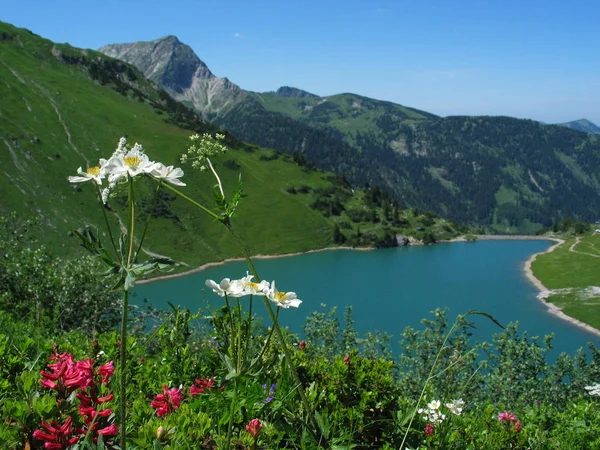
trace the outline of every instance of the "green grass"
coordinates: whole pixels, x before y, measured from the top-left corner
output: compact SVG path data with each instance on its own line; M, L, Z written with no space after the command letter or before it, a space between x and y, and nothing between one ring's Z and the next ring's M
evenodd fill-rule
M0 146L3 150L0 154L3 176L0 185L0 214L15 211L21 217L38 217L42 222L44 232L41 242L60 255L77 255L78 241L70 237L72 230L86 226L99 227L101 239L109 239L103 232L103 216L93 184L73 185L66 180L69 175L75 175L77 168L96 165L99 158L108 158L113 152L120 137L126 134L130 145L137 141L143 145L150 159L176 165L189 143L188 137L194 132L216 132L216 127L200 121L197 117L165 97L134 68L96 52L53 43L22 29L0 22ZM243 181L244 194L233 223L253 254L273 254L295 252L333 246L333 225L339 218L329 217L311 207L321 188L332 189L335 178L332 174L297 166L290 156L247 144L228 136L226 143L231 151L213 161L229 196L234 192L240 173ZM149 251L170 257L189 266L241 256L241 250L223 227L180 197L169 203L171 218L158 218L152 222L144 247ZM212 193L215 181L210 172L198 172L184 165L186 187L180 189L188 196L209 207L214 204ZM364 196L357 190L346 203L364 206ZM123 207L111 201L111 205L124 223L127 217ZM383 224L365 224L360 229L381 233ZM310 187L307 194L290 194L288 188ZM116 230L117 218L110 212L110 219ZM140 189L148 195L153 187ZM93 70L100 70L100 77L92 75ZM105 75L115 76L106 82Z
M539 255L531 266L536 277L549 289L556 289L573 288L572 292L557 293L549 297L547 301L560 307L564 313L596 328L600 329L600 296L589 293L585 288L592 286L600 286L600 257L595 257L590 255L571 252L569 248L575 243L575 238L571 238L552 252ZM597 248L600 248L600 236L586 236L573 248L577 251L598 254Z
M87 225L101 225L102 217L92 184L76 186L67 182L67 177L75 174L77 167L96 164L98 158L111 156L120 137L126 133L131 144L137 141L143 144L150 158L174 165L186 148L191 131L166 122L169 113L150 104L160 96L140 75L137 87L148 95L143 99L119 93L110 85L103 85L91 79L84 64L66 64L53 55L54 43L7 24L0 23L0 31L14 37L0 41L0 136L0 161L4 175L0 184L0 213L15 211L22 217L41 218L45 229L44 243L61 254L73 254L78 242L68 237L71 230ZM312 201L311 196L293 196L284 190L291 185L306 185L316 188L331 185L325 172L308 172L284 157L271 161L260 161L260 155L270 155L273 151L251 146L229 139L231 152L215 161L228 193L234 190L240 171L244 182L244 197L234 222L254 253L283 253L331 246L331 222L309 206ZM240 251L221 226L178 198L171 206L183 225L161 218L151 225L146 247L151 251L194 265L240 255ZM186 173L184 179L188 186L182 189L188 195L206 205L211 205L214 180L207 172L198 172L183 166ZM84 51L61 46L67 53L84 57ZM222 164L233 159L239 167L233 171ZM110 59L89 50L89 58Z
M384 116L393 115L399 124L404 121L422 121L434 116L430 114L390 102L376 100L353 94L339 94L326 97L293 98L281 97L271 93L264 94L255 94L256 98L261 102L266 109L284 114L294 119L304 121L316 127L324 126L333 127L341 131L349 143L356 144L356 133L367 134L375 138L382 138L387 131L381 129L377 121Z
M562 294L558 294L551 296L548 300L548 302L556 305L566 314L590 325L595 328L600 329L600 297L590 297L583 291L578 291Z
M550 289L569 288L582 288L590 286L600 286L600 258L574 253L569 251L570 246L575 242L575 238L570 238L561 246L550 253L539 255L533 263L532 268L536 276L544 285ZM587 245L600 245L600 236L586 236L581 243L576 246L574 250L584 251Z

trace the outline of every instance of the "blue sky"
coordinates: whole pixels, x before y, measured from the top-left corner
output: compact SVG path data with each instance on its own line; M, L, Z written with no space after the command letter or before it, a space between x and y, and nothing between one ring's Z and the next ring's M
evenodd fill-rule
M600 1L512 0L327 1L280 1L106 0L100 1L20 0L3 2L0 19L30 30L51 40L86 48L97 48L105 44L150 40L172 33L191 47L217 76L226 77L247 90L268 91L283 85L295 86L322 96L345 92L351 92L418 108L441 115L508 115L553 123L586 118L600 125Z

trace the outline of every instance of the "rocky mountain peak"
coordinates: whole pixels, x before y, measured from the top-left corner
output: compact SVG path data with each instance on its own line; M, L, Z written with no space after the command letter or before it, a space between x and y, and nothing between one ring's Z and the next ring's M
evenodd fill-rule
M158 84L180 93L190 88L195 78L210 78L214 76L203 61L202 62L189 46L180 42L176 36L168 35L149 42L139 42L123 44L113 44L102 47L98 50L109 56L123 60L134 65L143 72L145 76Z
M176 99L192 107L206 117L210 115L216 114L236 101L244 92L236 85L225 78L216 77L202 60L196 55L191 47L183 43L174 35L168 35L148 42L139 42L123 44L112 44L101 47L99 51L107 55L134 65L149 79L160 85Z

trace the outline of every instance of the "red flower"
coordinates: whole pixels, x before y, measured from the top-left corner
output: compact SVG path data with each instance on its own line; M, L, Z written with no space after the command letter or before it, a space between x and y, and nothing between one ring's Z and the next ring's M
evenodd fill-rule
M165 417L169 413L179 408L181 403L184 398L181 393L181 389L173 388L167 390L167 386L163 384L163 394L157 394L154 398L150 405L152 408L156 408L156 413L158 417Z
M306 342L307 341L303 340L301 341L300 341L298 345L300 350L303 351L305 350L306 346Z
M434 434L435 430L435 428L433 424L427 424L426 428L425 429L425 433L427 436L431 436Z
M214 377L211 377L208 381L206 377L203 377L202 380L195 379L195 384L197 385L192 385L190 389L190 395L204 394L206 391L210 391L214 385Z
M100 435L107 436L115 436L119 433L117 425L113 423L109 426L102 429L98 430L98 434Z
M41 381L42 386L59 391L65 397L78 388L85 389L93 383L93 361L90 359L75 362L73 355L66 353L60 354L56 353L48 359L55 362L47 365L51 372L41 370L40 374L43 378Z
M263 425L258 418L254 418L256 419L251 420L247 426L246 425L246 429L252 437L256 440L258 439L258 436Z
M518 419L515 423L515 430L516 432L520 432L522 428L521 422Z
M61 450L69 446L74 444L79 440L79 436L70 437L72 420L69 416L63 425L58 425L55 421L46 422L42 421L42 427L47 431L37 430L33 433L33 437L39 440L45 441L44 448L54 450Z
M98 375L102 375L102 379L101 382L103 383L107 383L110 378L114 375L114 365L113 361L111 361L99 367L97 371Z
M344 362L346 365L350 365L351 361L351 359L349 355L346 355L344 358Z

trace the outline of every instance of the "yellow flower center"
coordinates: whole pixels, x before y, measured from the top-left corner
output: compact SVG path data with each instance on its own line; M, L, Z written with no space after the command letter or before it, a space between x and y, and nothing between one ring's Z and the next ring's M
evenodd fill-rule
M284 302L287 298L287 293L285 292L279 292L279 291L275 293L275 299L280 302Z
M124 156L124 161L127 166L134 169L138 167L141 162L140 158L136 156L126 156L125 158Z
M92 167L90 167L86 169L86 173L91 176L99 176L100 174L100 167L96 166Z
M259 288L258 283L253 282L249 281L250 282L246 282L246 286L251 288L255 290L258 290Z

